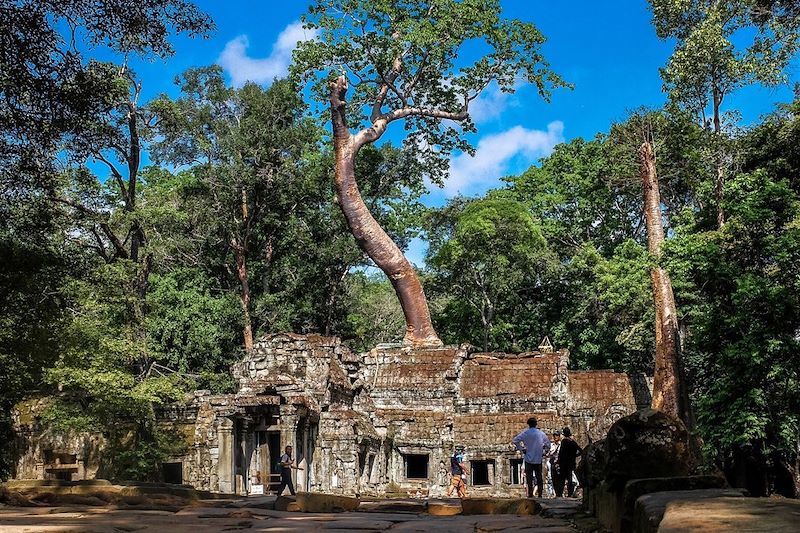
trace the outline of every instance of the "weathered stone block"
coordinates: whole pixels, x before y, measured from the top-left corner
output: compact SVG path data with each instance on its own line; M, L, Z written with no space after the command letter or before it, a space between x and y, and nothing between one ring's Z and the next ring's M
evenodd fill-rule
M318 512L322 513L329 512L334 512L355 511L358 507L360 503L359 498L330 494L318 493L298 492L296 501L299 507L302 512Z
M379 501L361 501L357 511L362 512L391 513L414 513L416 514L425 512L426 507L424 502L417 500L381 500Z
M617 532L621 530L621 519L623 512L622 491L612 490L612 487L604 481L592 491L594 513L603 528L609 531Z
M588 513L594 513L594 501L592 496L593 492L602 482L605 476L606 454L606 440L602 439L586 446L583 451L582 458L578 466L577 474L582 483L583 489L583 504Z
M454 516L462 513L462 508L460 503L437 501L428 502L427 513L434 516Z
M654 533L662 531L794 531L800 531L800 505L794 510L797 515L794 528L770 527L767 509L756 506L752 522L748 524L742 521L748 514L749 502L754 500L744 499L741 491L734 489L708 489L704 490L658 492L645 495L636 500L633 528L637 533Z
M726 487L726 482L724 478L718 476L708 475L694 476L640 479L632 480L627 483L623 492L623 503L626 514L632 514L637 500L643 495L652 493L670 491L687 491L709 489L722 489Z
M491 514L535 515L542 509L536 500L530 499L467 498L461 501L462 514L468 515Z
M297 504L295 496L278 496L274 503L274 510L279 511L299 511L299 504Z
M606 453L605 480L616 490L621 491L628 480L648 478L686 476L689 472L692 461L689 447L688 432L682 422L660 411L648 408L640 410L615 422L609 431L606 441Z

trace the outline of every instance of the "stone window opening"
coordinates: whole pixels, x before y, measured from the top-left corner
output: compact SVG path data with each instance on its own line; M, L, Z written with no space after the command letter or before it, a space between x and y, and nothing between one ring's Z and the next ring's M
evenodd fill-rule
M494 460L475 460L470 461L472 481L472 486L486 486L493 485L494 477Z
M522 485L524 482L524 468L523 459L514 458L510 460L510 484L515 485Z
M406 479L428 479L428 470L429 454L407 454L404 455L406 471Z
M162 464L162 470L164 482L170 484L183 484L183 467L182 462L166 462Z

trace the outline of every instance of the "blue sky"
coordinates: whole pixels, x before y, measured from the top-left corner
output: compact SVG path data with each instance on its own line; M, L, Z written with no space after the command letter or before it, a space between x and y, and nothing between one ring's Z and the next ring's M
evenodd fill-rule
M607 131L611 123L625 118L626 111L642 106L660 106L665 101L658 69L664 65L672 51L673 43L658 40L650 21L651 17L645 0L549 2L532 0L502 0L504 15L535 23L548 40L543 51L554 70L576 87L572 90L558 89L550 103L544 102L531 87L521 87L514 95L505 95L490 89L479 101L473 115L479 130L471 139L477 150L475 158L464 155L454 156L452 177L444 189L433 189L424 201L431 205L440 205L454 194L476 195L496 186L502 176L520 173L551 151L554 144L578 137L592 138L596 133ZM176 55L165 61L131 63L143 79L144 100L163 92L178 95L172 79L186 68L217 63L223 66L230 82L239 84L248 79L264 84L285 73L293 44L305 34L296 22L307 7L306 1L204 0L196 3L215 20L218 30L208 39L175 38ZM732 95L726 102L727 108L739 111L745 126L774 109L776 104L792 100L791 85L778 88L751 87ZM415 242L409 252L410 259L421 265L425 243ZM800 80L800 69L796 60L788 72L792 83Z

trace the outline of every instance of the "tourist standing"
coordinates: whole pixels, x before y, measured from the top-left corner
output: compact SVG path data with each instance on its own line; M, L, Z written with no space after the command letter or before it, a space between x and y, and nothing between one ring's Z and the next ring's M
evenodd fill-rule
M295 495L295 490L293 485L291 468L292 469L294 465L294 460L292 456L292 446L286 446L284 454L280 458L279 464L281 476L281 481L277 495L279 496L283 493L284 489L288 486L291 495Z
M527 494L529 498L533 497L533 475L536 475L537 494L541 497L543 489L543 483L542 460L545 449L549 450L551 443L546 434L537 428L537 418L531 417L527 422L529 427L514 438L512 442L516 449L524 452L524 458L526 482L527 486Z
M468 470L465 464L464 453L463 447L456 447L453 455L450 460L450 467L451 483L447 491L447 497L451 497L453 490L455 490L458 497L462 499L466 497L466 484L463 477L469 474Z
M548 491L547 496L551 498L555 496L555 488L554 480L557 474L556 462L560 448L561 432L557 430L552 433L553 442L551 444L549 451L546 452L545 457L546 461L543 461L543 466L546 471L547 483Z
M558 454L557 465L558 475L555 480L555 492L558 497L563 496L565 481L567 485L567 496L573 497L575 489L575 485L573 477L577 459L582 453L580 446L573 440L570 428L566 427L562 431L562 437Z

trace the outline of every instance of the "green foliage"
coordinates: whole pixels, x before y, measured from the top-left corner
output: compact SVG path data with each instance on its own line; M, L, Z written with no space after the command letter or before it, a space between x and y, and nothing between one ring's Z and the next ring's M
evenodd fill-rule
M752 442L768 442L770 447L792 450L798 426L797 408L800 403L800 383L795 359L798 348L797 332L800 327L800 289L797 266L800 255L800 214L797 196L784 180L776 180L765 170L738 175L728 182L726 191L729 219L721 230L710 232L698 231L690 218L682 224L668 246L671 268L682 281L681 290L677 291L678 304L692 330L686 345L702 434L706 437L707 452L716 460L723 461L728 453Z
M699 114L711 103L716 110L724 97L738 88L757 81L767 85L777 85L786 81L784 70L800 45L800 35L797 31L797 21L790 17L773 16L769 11L777 6L768 7L762 2L761 9L755 9L753 0L740 0L725 2L710 0L650 0L655 27L660 38L677 38L676 50L661 73L672 100ZM753 36L749 45L742 49L734 44L734 35L741 41L743 29L750 29Z
M188 444L181 439L179 435L167 428L153 424L145 428L139 428L138 431L112 435L110 445L113 461L109 469L109 478L124 480L155 481L161 481L160 471L162 463L172 457L184 455L188 452Z
M241 319L235 295L223 290L215 280L198 268L178 267L172 270L151 276L147 300L149 310L147 316L148 349L152 357L173 370L198 374L227 373L231 364L237 360L239 355L239 339L236 333L240 326Z
M446 237L438 236L431 239L435 243L429 251L428 261L441 287L439 291L451 297L457 297L470 306L480 319L483 333L480 343L484 348L512 346L521 333L508 321L515 306L520 305L523 293L537 290L548 269L552 269L555 261L540 228L522 203L506 199L486 199L470 202L463 206L457 205L458 209L446 209L435 216L431 231L447 231ZM441 216L455 218L442 224ZM463 309L463 303L450 301L457 307ZM475 336L468 339L477 343Z
M529 205L531 212L540 219L547 238L562 257L568 256L588 242L593 242L605 253L609 253L627 238L641 238L641 194L632 180L622 180L619 176L629 176L630 172L611 149L611 144L601 135L590 142L580 138L556 146L552 154L543 160L541 166L533 166L520 176L507 178L508 191L501 191Z
M369 275L360 271L347 276L343 303L348 312L345 321L343 333L350 339L350 348L359 351L368 351L380 343L391 343L400 342L405 331L405 319L391 283L382 275Z
M493 81L503 92L512 92L519 78L535 85L543 97L548 98L552 89L566 84L549 69L541 53L544 37L532 23L501 18L500 3L496 0L414 0L405 2L352 0L315 0L303 20L306 28L320 30L319 39L299 43L294 53L293 78L310 83L318 101L328 102L330 78L344 74L353 90L348 98L353 127L363 127L380 115L389 118L392 111L418 109L403 116L407 135L403 144L406 150L416 152L415 164L435 182L440 182L446 175L449 154L454 150L472 151L462 134L474 131L474 124L467 118L458 129L430 111L458 114ZM480 45L484 53L469 63L464 48L466 44Z

